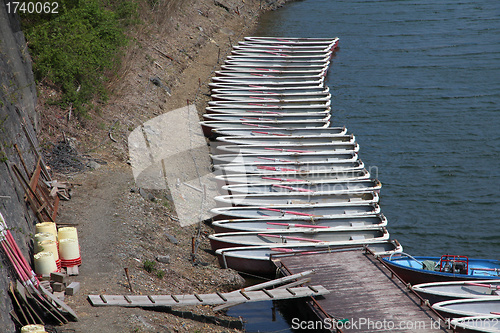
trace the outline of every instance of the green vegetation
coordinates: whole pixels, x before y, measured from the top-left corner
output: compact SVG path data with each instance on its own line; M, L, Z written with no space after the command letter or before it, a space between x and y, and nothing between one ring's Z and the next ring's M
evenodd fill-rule
M155 267L157 262L149 260L144 260L143 265L144 269L149 273L151 273L156 270Z
M165 271L161 270L157 270L156 274L159 279L163 279L165 275Z
M166 273L164 270L156 269L156 262L154 261L148 260L144 260L143 263L143 267L147 273L155 273L156 275L159 279L163 279Z
M0 163L3 163L8 161L8 158L4 151L0 151Z
M28 14L22 15L22 21L23 27L34 63L33 68L37 82L43 80L60 88L63 94L58 103L64 106L72 105L80 116L86 115L91 100L95 98L106 100L106 82L113 71L119 66L120 52L121 48L127 44L128 38L124 31L129 25L138 23L137 4L131 0L59 0L58 14Z

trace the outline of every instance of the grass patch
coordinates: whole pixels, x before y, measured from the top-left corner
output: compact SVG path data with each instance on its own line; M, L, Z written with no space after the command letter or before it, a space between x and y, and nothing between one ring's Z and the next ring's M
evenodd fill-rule
M143 265L144 269L149 273L151 273L155 271L156 270L155 265L156 267L156 262L154 261L148 260L144 260Z
M120 49L127 44L128 40L124 30L130 25L138 22L137 4L131 0L59 0L59 14L38 15L28 14L22 15L23 28L33 60L33 68L36 80L40 82L46 80L54 84L62 90L62 97L57 102L63 106L73 105L77 115L84 116L88 110L90 101L96 98L106 100L107 95L106 84L112 72L120 66Z
M165 275L165 271L161 270L158 270L156 273L156 274L159 279L163 279Z

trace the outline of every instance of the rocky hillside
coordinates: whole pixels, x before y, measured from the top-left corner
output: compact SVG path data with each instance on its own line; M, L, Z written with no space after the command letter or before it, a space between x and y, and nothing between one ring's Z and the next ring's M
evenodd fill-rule
M13 234L16 241L26 257L30 258L30 236L33 232L36 219L24 200L24 192L12 169L12 165L16 164L22 169L20 158L15 148L16 143L29 170L33 170L36 160L34 149L38 149L35 132L37 128L38 118L35 108L36 100L36 91L33 76L30 57L27 51L26 42L20 27L18 18L7 13L4 2L0 2L0 210ZM0 326L4 332L14 332L14 325L10 318L9 312L12 308L11 302L7 292L10 281L15 281L13 271L3 251L0 256L1 261L0 270ZM35 142L33 147L26 133L29 133Z

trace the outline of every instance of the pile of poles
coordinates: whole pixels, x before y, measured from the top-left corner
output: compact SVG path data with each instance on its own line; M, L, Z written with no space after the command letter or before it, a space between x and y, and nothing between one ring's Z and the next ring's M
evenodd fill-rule
M22 253L13 236L2 214L0 212L0 241L2 248L10 262L18 278L18 282L15 286L11 283L9 292L13 300L14 310L10 313L12 318L17 325L22 326L32 324L45 324L49 323L62 324L66 323L70 320L77 321L78 319L73 310L62 301L56 297L41 284L32 268Z

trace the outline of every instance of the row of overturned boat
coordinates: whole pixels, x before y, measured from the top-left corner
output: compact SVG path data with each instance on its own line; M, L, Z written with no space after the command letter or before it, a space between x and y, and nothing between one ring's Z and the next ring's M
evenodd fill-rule
M212 97L201 124L205 135L211 139L212 160L220 194L215 200L213 227L216 233L210 236L211 245L223 267L229 267L241 272L261 276L276 273L271 258L275 254L309 251L326 251L343 246L369 246L375 253L388 255L402 250L398 242L390 239L387 229L387 221L378 204L381 183L372 177L359 157L359 146L344 126L331 126L331 95L325 81L331 59L338 46L338 39L301 39L248 37L236 45L209 85Z
M404 253L398 241L390 238L387 228L388 223L379 206L381 183L371 175L359 157L359 147L354 136L343 126L331 125L331 95L325 81L331 59L338 46L339 39L247 37L236 45L209 85L212 97L201 125L205 136L209 137L216 182L221 194L215 198L217 207L212 210L214 216L212 224L215 233L209 236L212 248L215 252L222 267L257 276L268 276L277 273L273 258L304 253L326 253L344 248L363 248L378 257L382 257L385 266L409 284L455 280L487 280L500 279L500 262L451 256L432 258L413 257ZM488 312L467 313L495 319L499 310L494 309ZM476 329L470 329L475 332L491 332ZM480 289L484 281L474 287Z

